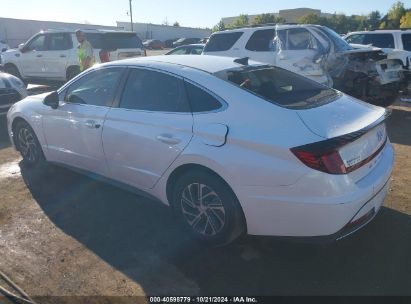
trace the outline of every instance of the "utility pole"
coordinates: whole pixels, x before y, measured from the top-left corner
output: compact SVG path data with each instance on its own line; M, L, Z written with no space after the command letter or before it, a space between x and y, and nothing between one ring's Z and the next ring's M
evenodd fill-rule
M132 0L129 0L130 13L131 23L131 31L133 31L133 22L132 7Z

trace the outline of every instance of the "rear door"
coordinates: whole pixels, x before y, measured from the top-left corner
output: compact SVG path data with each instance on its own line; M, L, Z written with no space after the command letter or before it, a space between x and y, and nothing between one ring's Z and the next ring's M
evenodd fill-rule
M43 129L46 137L49 160L65 164L92 172L101 175L108 175L101 138L104 120L111 106L120 79L125 69L115 67L96 70L89 73L80 78L61 94L61 99L59 107L54 110L50 108L48 113L43 116Z
M103 145L108 165L113 179L120 181L141 189L151 189L167 169L186 147L192 138L193 118L188 103L182 79L173 75L158 71L140 68L131 68L122 96L119 106L110 110L106 118L103 133Z
M245 47L245 55L253 60L269 64L275 64L275 57L276 53L275 52L276 48L275 43L275 28L270 29L258 30L253 33L247 43Z
M31 39L25 46L23 52L20 52L20 60L19 58L21 76L25 77L43 77L45 74L44 60L44 56L46 48L46 34L39 34Z
M43 57L45 69L45 76L55 79L66 79L66 71L69 60L71 55L73 51L73 44L71 34L67 33L54 33L52 34L48 34L46 39L47 51L44 52L44 57Z

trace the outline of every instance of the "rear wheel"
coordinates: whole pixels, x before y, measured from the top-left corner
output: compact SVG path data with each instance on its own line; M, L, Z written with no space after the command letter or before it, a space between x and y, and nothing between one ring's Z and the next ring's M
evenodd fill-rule
M215 245L222 245L227 244L233 241L245 232L245 225L241 208L239 203L235 195L225 182L218 177L210 173L206 172L197 171L187 173L180 177L176 183L173 195L173 204L183 224L193 237Z
M23 158L24 163L30 166L38 166L44 164L45 160L43 152L40 144L33 130L29 125L29 124L24 121L18 122L14 132L16 148L20 153Z

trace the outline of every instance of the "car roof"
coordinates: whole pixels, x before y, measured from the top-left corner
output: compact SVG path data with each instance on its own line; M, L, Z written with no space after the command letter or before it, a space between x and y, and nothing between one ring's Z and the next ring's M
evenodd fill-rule
M122 30L118 30L98 29L78 29L85 33L99 33L103 34L110 33L134 33L134 32ZM74 33L78 30L68 29L45 29L47 30L42 30L41 33Z
M350 32L346 35L355 34L373 34L390 33L407 33L411 32L411 29L399 29L395 30L378 30L362 31L358 31Z
M241 67L245 65L234 62L235 58L205 55L196 56L188 55L162 55L160 56L155 56L141 57L122 60L105 64L103 65L118 66L125 65L134 66L132 65L139 66L160 64L172 67L173 66L186 67L203 71L211 74L228 69ZM249 66L262 66L265 64L253 61L249 61Z
M317 27L324 27L320 25L306 24L276 24L278 25L272 24L274 25L266 25L247 27L241 27L233 29L229 29L221 31L216 32L212 35L217 34L223 33L238 32L253 32L258 30L271 29L276 29L274 28L283 29L296 28Z

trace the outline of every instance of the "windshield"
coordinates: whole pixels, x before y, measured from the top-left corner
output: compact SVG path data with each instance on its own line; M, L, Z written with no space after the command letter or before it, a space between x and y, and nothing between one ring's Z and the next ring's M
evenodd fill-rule
M304 109L316 107L334 101L340 97L340 93L334 90L306 78L280 68L271 66L260 66L249 67L244 67L226 70L215 73L216 76L258 96L263 98L271 103L287 108L294 109Z
M326 27L321 27L322 30L327 37L334 43L337 52L338 51L342 51L351 50L353 49L342 37L332 30Z

